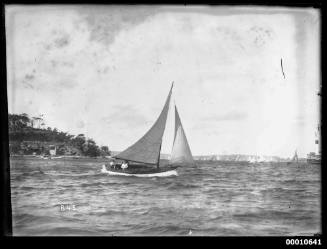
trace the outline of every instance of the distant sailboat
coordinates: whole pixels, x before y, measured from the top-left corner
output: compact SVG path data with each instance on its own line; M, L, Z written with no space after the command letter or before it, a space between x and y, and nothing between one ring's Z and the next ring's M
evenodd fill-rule
M316 152L311 152L308 154L307 155L307 163L310 164L321 164L321 140L320 142L321 136L321 132L320 128L321 128L320 124L318 122L317 130L315 133L315 137L316 137L315 141L316 147ZM321 87L320 85L320 89L317 95L321 97Z
M262 163L266 161L264 157L261 155L260 156L257 162Z
M297 150L296 150L294 155L292 159L293 162L297 162L298 164L298 159Z
M298 159L297 150L296 149L294 155L289 163L288 161L287 164L298 163Z
M168 165L161 169L159 168L160 156L162 141L167 119L173 86L173 83L162 111L157 120L147 133L135 143L120 153L113 157L113 158L134 163L129 165L127 170L112 170L114 169L107 170L104 165L101 171L113 175L140 176L142 177L163 176L177 175L176 169L178 166L189 165L194 165L194 161L192 155L176 106L174 107L175 115L175 126L174 141L170 160Z
M255 157L253 156L251 156L249 160L249 163L256 163L257 161Z
M316 152L310 152L307 156L307 163L312 164L320 164L321 162L321 156L320 139L320 125L318 125L317 130L315 133L315 137L316 137L315 141L316 147Z

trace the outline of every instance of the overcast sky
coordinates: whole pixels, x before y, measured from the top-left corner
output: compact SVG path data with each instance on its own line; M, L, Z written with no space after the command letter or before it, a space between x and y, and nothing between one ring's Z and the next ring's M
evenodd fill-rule
M320 13L313 9L205 7L142 6L138 7L118 6L6 6L6 19L8 98L9 113L26 113L32 116L44 113L46 125L75 135L83 133L92 138L100 145L108 145L111 150L123 150L140 138L154 123L162 109L172 81L175 83L172 97L177 106L193 155L233 153L265 155L292 156L296 148L300 157L315 149L314 134L319 117L319 98L317 94L320 82ZM173 115L170 114L162 148L163 153L171 152Z

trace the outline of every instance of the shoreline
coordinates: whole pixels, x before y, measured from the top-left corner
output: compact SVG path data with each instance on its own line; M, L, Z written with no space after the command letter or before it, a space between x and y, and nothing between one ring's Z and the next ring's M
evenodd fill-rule
M43 156L41 155L11 155L13 154L9 155L9 158L31 158L48 159L109 159L112 157L98 157L80 156L62 155L50 156L46 156L49 158L43 158Z

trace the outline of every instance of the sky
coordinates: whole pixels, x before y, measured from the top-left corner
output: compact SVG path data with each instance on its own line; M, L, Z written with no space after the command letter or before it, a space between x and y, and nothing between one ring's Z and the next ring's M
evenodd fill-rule
M8 113L26 113L32 116L43 114L46 125L75 135L82 133L114 151L122 151L135 142L151 127L161 112L173 80L174 84L171 104L177 105L186 135L193 155L228 154L266 155L290 157L297 151L299 156L305 157L308 152L317 150L314 143L316 126L320 117L318 92L320 88L320 12L312 8L300 8L204 6L149 6L37 5L33 6L7 5L5 9L6 31ZM173 115L170 111L162 147L162 153L170 153L173 139Z

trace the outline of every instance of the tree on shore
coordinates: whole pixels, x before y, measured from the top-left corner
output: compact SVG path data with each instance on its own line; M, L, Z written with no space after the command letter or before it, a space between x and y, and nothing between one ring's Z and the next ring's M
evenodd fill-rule
M100 155L100 150L98 146L96 144L92 139L88 139L83 145L83 154L87 156L94 157L96 157Z
M108 146L101 146L101 148L100 148L103 155L111 155L111 153Z
M82 153L81 154L86 156L95 157L101 155L109 155L110 153L108 146L103 146L100 148L96 144L94 140L90 139L86 139L85 134L79 134L76 136L70 134L66 132L58 131L58 129L49 127L45 128L45 124L43 119L43 115L36 117L29 118L27 114L23 112L23 114L8 114L9 135L9 139L11 146L11 152L15 153L20 150L24 141L33 141L38 143L41 142L61 143L66 146L72 146ZM60 149L60 153L63 153L64 149L62 146Z

